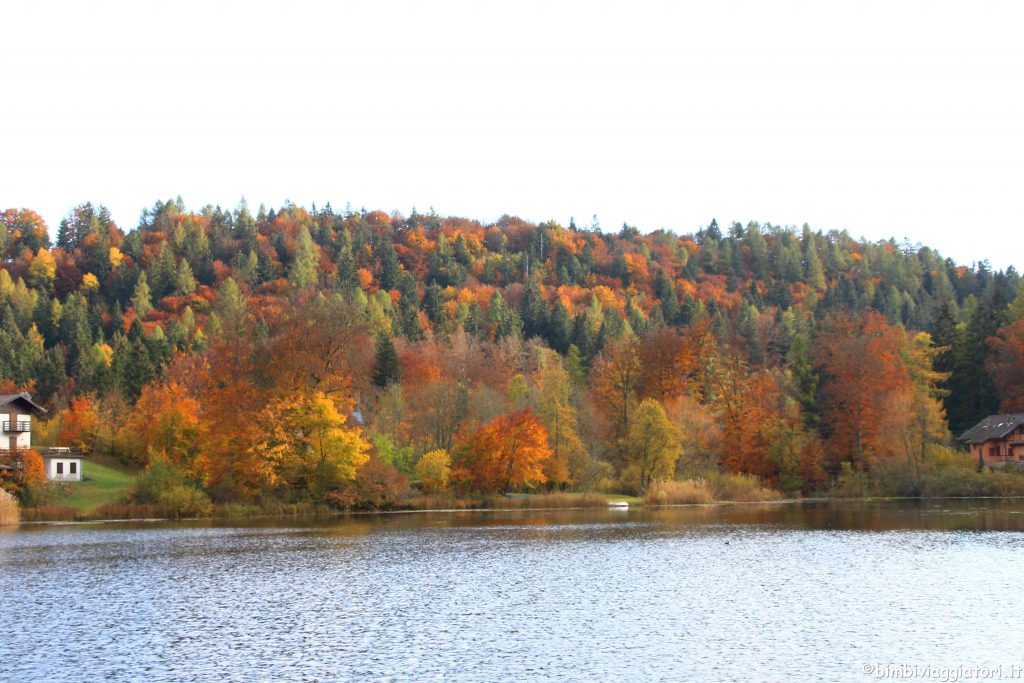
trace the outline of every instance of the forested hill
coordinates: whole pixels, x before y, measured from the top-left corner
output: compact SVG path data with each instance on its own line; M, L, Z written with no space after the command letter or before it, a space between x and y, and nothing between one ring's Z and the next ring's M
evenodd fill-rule
M544 345L557 352L576 385L576 409L583 410L578 392L620 392L626 421L632 405L653 398L665 405L683 395L729 426L717 406L737 378L770 377L776 416L826 442L842 429L830 415L852 406L836 387L850 358L835 358L844 339L864 339L858 353L887 353L872 341L897 333L911 345L892 350L901 359L896 374L914 375L913 344L919 345L954 433L1000 408L1018 408L1024 292L1018 272L957 264L925 246L855 240L846 233L756 224L720 226L714 221L691 236L628 227L610 234L597 227L528 222L506 215L492 225L456 217L296 207L223 210L216 206L190 212L179 199L156 203L133 229L116 226L105 208L85 203L72 211L49 237L48 226L31 210L10 209L0 215L0 316L0 374L12 388L28 387L39 401L59 410L77 396L122 398L127 406L168 373L187 385L186 363L197 364L218 345L244 343L286 356L272 345L299 310L309 317L333 306L367 342L354 344L369 355L352 365L348 394L366 404L392 384L403 384L410 407L388 432L394 441L418 450L447 446L465 420L489 418L497 409L474 415L480 405L501 402L521 376L531 392L537 364L526 349ZM446 424L415 425L414 388L427 377L448 377L450 358L470 345L488 362L462 367L460 381L471 401L456 402ZM606 451L613 452L629 430L612 415L597 416L593 434L604 434ZM753 396L735 404L751 415ZM616 354L635 354L635 369ZM308 339L301 334L288 342L300 348Z

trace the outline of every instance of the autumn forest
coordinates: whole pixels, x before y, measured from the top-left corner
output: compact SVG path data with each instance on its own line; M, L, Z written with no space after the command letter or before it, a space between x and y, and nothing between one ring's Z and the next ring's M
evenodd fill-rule
M534 224L506 215L492 225L457 217L298 206L188 210L181 198L158 202L126 231L100 205L78 205L53 231L30 209L0 212L0 372L4 393L27 391L49 411L32 436L37 444L69 446L140 472L132 500L198 511L225 504L299 503L338 509L400 507L421 499L550 492L648 495L677 483L746 481L782 496L888 493L898 495L1016 491L1024 476L978 472L954 438L988 414L1024 410L1024 285L1018 272L957 264L925 246L858 240L843 232L752 223L721 226L714 220L691 236L633 228L604 231L597 221ZM9 485L27 500L38 481Z

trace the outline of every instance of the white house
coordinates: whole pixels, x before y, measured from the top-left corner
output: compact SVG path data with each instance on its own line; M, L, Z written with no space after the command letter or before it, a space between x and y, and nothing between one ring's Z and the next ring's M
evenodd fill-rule
M82 469L83 455L80 451L69 448L55 447L51 448L38 449L44 461L48 480L55 481L82 481Z
M0 426L2 430L0 437L0 448L10 451L31 448L31 423L33 416L45 415L46 411L40 406L34 403L26 392L17 394L0 395Z
M31 427L33 418L44 415L46 410L32 401L30 395L26 393L0 395L0 451L17 451L31 448ZM47 479L54 481L81 481L83 455L80 451L69 448L42 448L36 449L43 458Z

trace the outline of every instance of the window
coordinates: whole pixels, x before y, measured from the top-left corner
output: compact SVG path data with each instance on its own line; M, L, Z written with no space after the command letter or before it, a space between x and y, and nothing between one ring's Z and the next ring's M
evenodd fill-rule
M69 473L73 475L78 473L77 472L77 464L76 462L73 462L69 463Z
M61 476L64 472L64 463L62 462L57 462L56 465L56 474Z

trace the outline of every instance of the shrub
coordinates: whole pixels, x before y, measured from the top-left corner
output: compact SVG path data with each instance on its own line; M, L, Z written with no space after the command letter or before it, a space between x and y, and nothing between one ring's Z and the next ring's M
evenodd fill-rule
M157 503L166 516L178 519L182 517L195 517L208 516L212 508L211 502L206 493L195 488L184 484L176 484L161 492L158 497Z
M835 484L828 494L835 497L845 497L856 498L871 497L877 495L875 481L866 472L854 471L848 462L843 462L841 472L837 479Z
M934 445L927 450L924 460L915 464L902 460L881 462L870 472L853 472L848 463L844 463L843 470L829 495L844 497L869 497L873 496L934 498L939 497L991 497L1024 496L1024 474L1017 470L1000 470L986 469L978 472L976 462L967 454L946 446Z
M408 479L393 467L376 458L372 458L360 467L354 480L344 483L335 491L328 493L325 497L330 505L343 509L378 509L398 506L407 490Z
M187 482L166 458L154 457L150 464L138 478L129 492L129 503L155 506L163 516L178 518L185 516L208 516L211 511L211 501L205 492Z

